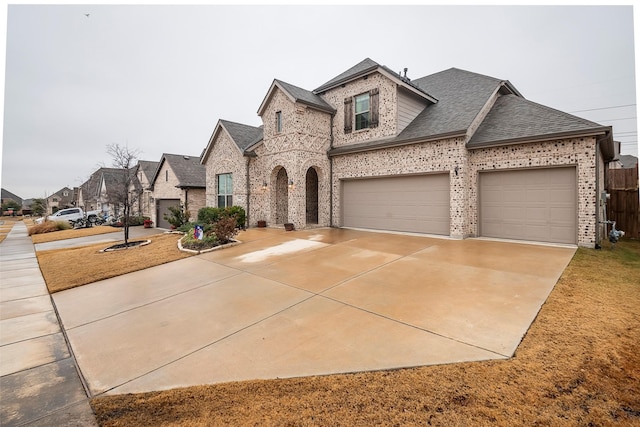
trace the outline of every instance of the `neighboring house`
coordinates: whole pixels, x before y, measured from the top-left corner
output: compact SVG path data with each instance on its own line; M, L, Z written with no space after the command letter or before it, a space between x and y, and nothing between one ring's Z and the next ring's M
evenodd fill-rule
M632 155L620 155L615 161L610 164L611 169L635 169L638 165L638 158Z
M15 202L18 206L21 206L24 210L24 200L18 196L14 194L3 188L0 189L1 193L1 204L5 204L7 202L11 201Z
M164 219L164 215L170 215L169 207L183 205L189 212L192 219L196 218L199 209L205 206L205 168L201 165L199 156L170 154L164 153L159 163L151 182L151 188L155 202L155 208L152 213L151 218L155 225L162 228L170 228L170 224Z
M151 190L151 182L154 176L159 163L159 162L140 160L136 167L136 175L142 191L139 198L136 208L143 216L150 218L154 216L154 198L153 193Z
M103 168L98 185L97 204L104 213L117 219L124 215L124 201L127 196L131 205L130 216L135 216L139 214L138 205L138 201L142 192L142 188L136 176L136 166L128 170L131 179L125 175L126 170L118 168ZM126 182L130 180L130 185L125 188Z
M526 100L510 82L454 68L412 80L368 58L311 91L275 79L258 110L263 129L219 120L201 158L207 174L207 205L218 206L231 203L245 207L251 227L260 219L274 225L291 222L299 229L314 226L336 226L442 235L454 238L485 237L563 243L592 247L602 239L600 192L604 190L604 165L616 156L611 128Z
M68 208L74 206L74 191L67 187L64 187L46 198L48 213L52 214L58 211L58 210Z
M86 211L101 210L106 213L109 210L107 205L103 211L102 202L100 199L100 195L103 173L111 173L119 169L113 168L107 168L103 167L96 170L89 178L89 179L80 186L77 192L77 200L76 205L82 208Z

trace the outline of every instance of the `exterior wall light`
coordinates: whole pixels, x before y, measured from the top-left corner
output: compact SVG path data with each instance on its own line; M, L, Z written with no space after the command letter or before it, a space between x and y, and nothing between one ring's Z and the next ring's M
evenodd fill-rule
M288 188L290 189L294 189L295 188L295 184L294 184L293 180L289 180Z
M262 187L262 191L266 191L268 188L268 186L266 181L263 181Z

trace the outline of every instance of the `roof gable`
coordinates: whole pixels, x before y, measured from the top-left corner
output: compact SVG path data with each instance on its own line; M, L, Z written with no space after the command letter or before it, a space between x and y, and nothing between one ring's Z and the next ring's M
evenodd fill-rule
M322 93L356 79L363 77L372 73L377 72L394 81L399 85L432 103L436 103L438 100L422 88L415 84L408 78L400 75L389 68L374 61L369 58L367 58L314 90L313 93L317 94Z
M164 153L158 165L151 185L153 186L164 163L166 162L176 176L178 183L177 187L182 188L194 187L197 188L206 188L206 169L200 162L200 157L198 156L171 154Z
M213 149L214 142L221 131L226 131L238 148L241 155L245 153L243 152L249 147L262 139L263 131L263 126L257 127L220 119L217 124L208 143L201 156L200 160L200 164L204 165L210 153Z
M330 113L334 113L335 109L316 94L310 91L282 81L275 79L274 80L258 110L258 115L262 115L266 107L269 103L274 94L276 89L280 89L293 103L300 103L324 112Z

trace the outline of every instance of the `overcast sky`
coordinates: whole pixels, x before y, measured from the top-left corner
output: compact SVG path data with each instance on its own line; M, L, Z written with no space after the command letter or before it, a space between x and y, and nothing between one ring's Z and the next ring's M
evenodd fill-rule
M312 90L368 57L397 71L408 68L408 76L413 79L454 67L510 81L527 99L613 127L615 139L621 141L623 154L638 155L633 19L632 6L363 6L100 6L8 5L7 24L2 173L1 186L23 198L44 197L64 187L80 186L100 165L112 166L105 147L114 143L140 150L140 160L160 161L162 153L201 155L219 118L257 126L262 123L256 113L274 78Z

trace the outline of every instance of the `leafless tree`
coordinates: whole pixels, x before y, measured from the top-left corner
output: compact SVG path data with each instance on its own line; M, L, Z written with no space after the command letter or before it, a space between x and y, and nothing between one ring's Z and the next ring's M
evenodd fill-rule
M110 203L121 206L123 211L123 216L122 221L124 229L124 245L128 246L131 208L136 202L139 195L135 188L135 180L137 180L134 167L140 150L133 150L126 146L122 146L118 144L108 144L107 151L112 160L112 165L117 171L114 177L114 181L108 191L108 195Z

